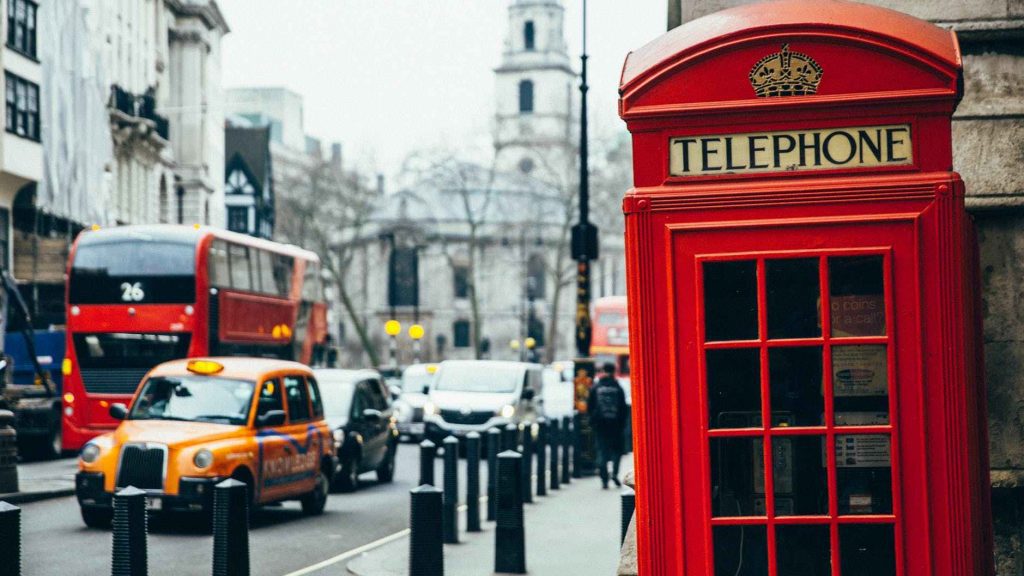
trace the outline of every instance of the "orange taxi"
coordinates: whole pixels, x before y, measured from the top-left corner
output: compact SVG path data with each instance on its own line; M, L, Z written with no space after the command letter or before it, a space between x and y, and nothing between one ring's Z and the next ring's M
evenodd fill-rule
M252 506L297 498L306 514L319 514L325 507L336 462L332 434L324 418L321 396L312 371L304 365L281 360L233 357L178 360L159 364L144 377L129 408L121 404L111 404L110 415L122 421L116 430L89 441L81 451L75 488L84 523L93 527L107 527L112 520L112 494L129 485L146 491L149 510L211 511L214 484L229 477L247 483Z

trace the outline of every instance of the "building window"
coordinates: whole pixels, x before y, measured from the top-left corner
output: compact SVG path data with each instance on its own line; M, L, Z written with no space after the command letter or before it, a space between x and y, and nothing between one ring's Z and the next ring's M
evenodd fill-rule
M250 182L243 171L239 169L234 169L229 175L227 181L226 193L231 194L242 194L255 195L255 189Z
M419 306L418 261L418 250L414 247L399 247L392 250L389 261L389 284L388 301L390 307L403 306Z
M10 269L9 252L10 235L9 231L10 223L10 211L4 208L0 208L0 271L6 270Z
M469 297L469 270L467 266L463 266L455 266L453 270L454 292L455 298L464 299Z
M519 83L519 109L520 113L531 113L534 109L534 89L532 81L528 80L524 80Z
M531 51L535 50L535 26L533 21L526 21L523 30L524 46L526 51Z
M40 139L39 128L39 86L20 77L8 72L5 74L6 84L6 130L11 133L37 141Z
M37 4L29 0L8 0L7 23L7 46L34 59L36 55L36 24Z
M470 322L467 320L458 320L453 323L453 346L456 348L466 348L470 347Z
M249 207L233 207L228 207L228 229L232 231L247 233L249 232L248 219Z

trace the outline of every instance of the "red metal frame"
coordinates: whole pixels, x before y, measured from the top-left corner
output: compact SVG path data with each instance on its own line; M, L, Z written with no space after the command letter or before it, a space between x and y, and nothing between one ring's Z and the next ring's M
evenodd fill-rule
M73 342L75 333L123 332L190 334L188 357L206 356L210 354L209 327L210 299L217 298L221 312L217 338L226 343L291 346L291 338L273 337L273 326L286 325L290 331L297 327L306 266L319 264L319 259L314 253L294 247L214 228L201 227L195 230L196 240L195 302L188 304L131 304L73 305L77 312L73 314L66 295L66 356L72 367L71 374L65 375L62 424L64 450L78 450L90 439L115 427L117 423L107 412L108 405L115 402L129 403L132 396L117 394L88 394L84 387ZM211 295L208 259L210 245L217 239L292 257L295 262L289 297L284 299L266 295L221 288ZM315 345L324 343L326 336L326 302L312 302L306 320L307 329L299 361L309 364ZM159 235L161 230L193 230L193 227L168 226L145 226L147 233ZM69 253L68 278L78 244L77 238ZM186 312L186 306L192 306L192 314ZM103 233L86 231L81 234Z
M630 55L623 69L620 112L633 136L635 187L624 199L637 486L638 565L643 575L714 575L712 526L765 525L767 531L770 574L775 576L775 528L785 524L829 525L832 576L841 576L839 526L854 523L882 523L894 525L896 575L979 576L993 573L987 470L984 387L981 379L976 259L959 176L952 171L951 117L961 95L961 61L955 36L930 24L883 8L839 1L783 0L734 8L681 26ZM668 175L669 142L674 137L878 125L910 124L914 155L912 165L831 170L682 177ZM855 254L883 255L887 334L879 337L836 337L830 331L828 256ZM759 334L755 341L705 342L701 262L724 259L757 259ZM835 426L831 347L855 343L887 346L889 425ZM821 337L777 340L767 338L765 259L802 256L819 259ZM821 435L826 441L829 506L826 516L777 517L775 512L771 442L776 438ZM761 429L713 429L709 427L705 350L741 347L760 350ZM770 428L769 349L781 346L821 346L825 425ZM883 434L890 438L892 514L839 515L836 435ZM763 437L766 516L711 518L711 438ZM746 77L755 62L785 44L814 58L825 71L816 95L756 99Z

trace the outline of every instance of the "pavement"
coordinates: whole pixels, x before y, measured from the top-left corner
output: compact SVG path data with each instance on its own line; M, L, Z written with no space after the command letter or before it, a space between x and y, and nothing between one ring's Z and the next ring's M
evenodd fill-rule
M619 489L602 490L598 478L577 479L555 491L549 490L547 496L534 496L534 503L524 505L526 544L526 566L529 574L567 576L614 575L619 563L619 550L621 502ZM460 544L445 544L445 574L449 576L478 576L494 574L494 522L483 522L483 532L465 533L465 515L460 520ZM348 573L354 576L406 576L409 572L409 539L406 533L358 555L347 564ZM623 457L623 476L632 468L632 456ZM481 505L483 515L487 507L485 503Z
M0 501L16 504L67 496L74 494L74 477L78 468L76 456L52 460L23 463L18 463L19 492L0 494Z

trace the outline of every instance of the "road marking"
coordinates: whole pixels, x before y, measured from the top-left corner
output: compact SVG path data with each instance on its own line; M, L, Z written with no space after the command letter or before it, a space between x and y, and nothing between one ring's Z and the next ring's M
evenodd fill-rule
M411 530L407 528L398 532L361 546L315 564L287 574L284 576L303 576L350 559L410 535ZM467 505L463 504L458 507L458 511L462 512L467 509ZM482 503L486 503L486 495L480 499Z
M284 576L301 576L312 573L323 568L342 562L369 551L405 537L412 531L408 528L338 555L318 563L296 571L287 574Z

